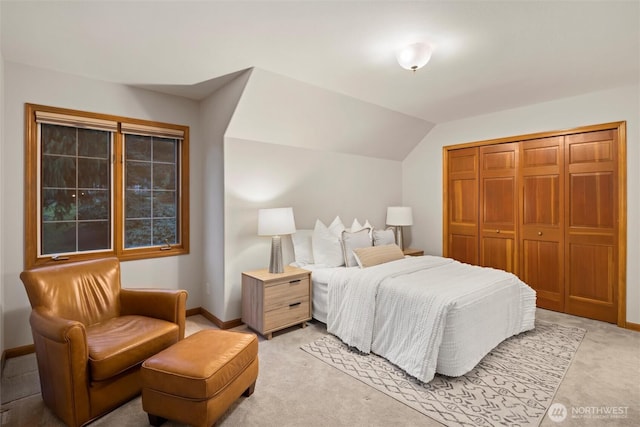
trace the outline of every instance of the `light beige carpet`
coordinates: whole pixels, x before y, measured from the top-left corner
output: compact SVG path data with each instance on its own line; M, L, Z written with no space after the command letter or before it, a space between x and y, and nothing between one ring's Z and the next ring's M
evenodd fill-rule
M558 388L586 332L582 329L537 321L535 329L507 339L486 356L473 370L461 377L449 377L438 375L428 383L422 383L383 358L373 354L363 354L349 347L333 335L328 335L300 347L305 351L332 366L437 421L449 426L502 426L507 425L538 426L552 402Z

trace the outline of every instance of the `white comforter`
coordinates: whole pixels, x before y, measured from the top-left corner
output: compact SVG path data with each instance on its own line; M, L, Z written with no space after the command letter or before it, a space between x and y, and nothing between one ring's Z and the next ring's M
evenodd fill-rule
M346 269L336 271L329 280L327 329L348 344L365 353L373 352L386 358L413 376L425 382L431 381L437 371L446 375L462 375L475 366L489 351L506 338L534 327L535 309L535 292L515 276L500 270L467 265L447 258L427 256L408 258L363 269ZM455 324L456 328L467 328L465 338L478 341L468 343L442 342L448 323ZM447 348L446 356L460 360L438 360L441 345ZM449 339L455 341L456 333L449 331Z

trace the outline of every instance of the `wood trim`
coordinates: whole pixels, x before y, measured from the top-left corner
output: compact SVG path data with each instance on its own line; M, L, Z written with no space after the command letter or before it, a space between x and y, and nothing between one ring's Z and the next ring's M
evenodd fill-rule
M230 329L242 325L243 323L241 319L235 319L228 321L222 321L202 307L197 307L186 310L186 317L197 315L201 315L213 323L221 329ZM29 344L23 346L7 349L1 354L0 364L3 369L6 359L14 358L33 353L35 352L35 344Z
M201 307L195 307L197 308L187 309L186 312L186 317L188 317L196 315L201 314Z
M627 142L626 131L626 121L618 122L617 131L618 143L617 147L618 191L618 240L618 314L617 325L621 327L626 327L626 310L627 300L626 296L627 246L627 167L626 142Z
M617 325L624 328L634 324L626 321L626 307L627 303L626 290L627 250L627 188L626 121L619 121L607 123L560 130L541 132L452 145L443 147L443 204L442 208L443 222L443 255L448 254L448 229L447 176L448 172L447 168L449 151L459 149L514 142L597 131L613 129L618 130L618 166L618 183L619 187L618 208L618 304Z
M640 332L640 324L636 323L628 322L627 321L624 327L627 329L635 331Z
M449 184L448 180L449 172L448 168L449 162L449 147L443 147L442 162L442 169L443 173L442 178L443 187L442 202L442 207L443 211L442 218L442 227L443 231L442 240L442 252L443 256L448 256L449 252L448 242L449 230Z
M2 353L0 361L0 371L4 369L5 363L7 359L18 357L33 353L35 352L35 346L33 343L28 345L22 346L14 348L7 349Z
M230 329L243 325L241 318L233 319L229 321L223 321L218 318L214 315L205 309L201 307L196 308L187 310L187 316L197 315L197 314L201 315L213 323L218 327L223 330Z
M513 142L518 142L527 140L575 134L596 131L612 129L619 129L621 125L625 125L627 121L619 121L595 125L591 125L567 129L561 130L549 131L498 138L467 143L456 144L443 147L443 149L449 150L456 149L475 147Z

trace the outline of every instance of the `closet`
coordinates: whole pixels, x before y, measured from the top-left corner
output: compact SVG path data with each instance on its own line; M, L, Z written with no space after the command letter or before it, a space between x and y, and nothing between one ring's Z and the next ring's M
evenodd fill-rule
M496 268L514 273L536 290L538 307L624 325L626 321L625 279L626 273L626 149L625 121L569 130L514 137L443 147L444 192L443 211L443 255L463 262Z

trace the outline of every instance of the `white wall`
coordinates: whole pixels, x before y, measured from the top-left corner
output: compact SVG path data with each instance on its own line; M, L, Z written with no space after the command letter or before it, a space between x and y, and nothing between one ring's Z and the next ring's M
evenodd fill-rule
M247 140L259 141L303 148L346 153L402 161L410 151L428 132L434 125L430 122L306 83L257 68L252 74L244 95L229 126L227 136Z
M397 205L401 200L401 185L402 179L401 162L362 156L279 145L226 137L224 150L225 162L225 247L226 319L235 319L241 317L241 272L268 267L271 238L257 236L257 220L258 208L293 207L297 229L312 229L318 217L328 225L337 214L348 228L355 217L362 223L367 219L376 227L384 227L387 206ZM292 251L285 251L283 262L287 264L293 260ZM289 239L283 239L283 245L290 245Z
M198 104L194 101L116 84L98 81L7 62L4 69L5 106L2 145L2 165L3 202L0 242L4 250L2 254L4 305L4 348L12 348L32 343L31 333L28 321L30 307L22 284L18 277L23 268L23 246L24 212L23 206L24 148L24 103L33 103L186 125L190 126L190 185L193 196L202 194L202 146L198 118ZM203 210L201 197L191 197L190 235L190 254L158 259L123 262L122 267L122 278L124 287L146 287L181 288L189 291L188 308L200 306L202 282L202 235L198 232L202 227Z
M627 244L627 321L640 324L640 248L638 242L640 238L640 88L636 85L612 90L602 91L456 121L437 125L403 162L403 203L413 207L415 225L411 228L412 246L424 248L427 253L442 254L442 146L519 135L627 120Z
M375 226L384 227L386 207L401 202L401 159L432 127L431 123L315 86L260 69L254 69L226 131L224 139L224 302L224 321L241 317L241 271L268 267L270 238L257 236L257 213L260 208L293 206L297 228L313 228L317 217L329 224L339 214L348 228L355 217L362 221L368 219ZM290 238L284 238L285 263L292 261Z
M204 293L201 306L222 321L233 320L226 316L225 260L228 255L235 258L236 254L226 254L224 241L225 237L224 174L226 167L224 163L224 135L248 80L253 71L249 69L202 101L200 105L200 120L202 124L202 130L204 149L203 159L204 167L202 178L205 219L201 230L193 230L194 234L200 232L204 237L203 259Z

